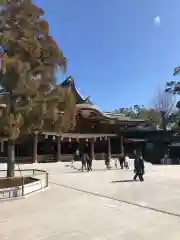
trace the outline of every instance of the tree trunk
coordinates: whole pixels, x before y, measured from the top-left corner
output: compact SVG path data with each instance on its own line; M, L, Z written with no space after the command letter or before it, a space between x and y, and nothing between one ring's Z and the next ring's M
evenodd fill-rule
M14 140L8 140L8 153L7 168L7 177L14 177L15 163L15 144Z
M38 148L37 150L38 146L38 135L35 133L33 136L33 163L37 163L38 159L37 160L37 155L38 153L37 152Z

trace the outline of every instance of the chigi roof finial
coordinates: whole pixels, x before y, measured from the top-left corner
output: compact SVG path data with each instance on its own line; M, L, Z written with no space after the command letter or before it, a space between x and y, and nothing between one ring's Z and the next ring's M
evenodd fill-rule
M73 83L74 82L71 76L68 78L68 82Z
M89 95L84 101L85 103L92 104L92 100L91 102L90 97Z

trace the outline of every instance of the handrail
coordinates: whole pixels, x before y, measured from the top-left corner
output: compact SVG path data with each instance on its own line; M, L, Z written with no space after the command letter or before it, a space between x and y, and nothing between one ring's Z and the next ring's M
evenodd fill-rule
M25 169L21 169L21 172L25 171L23 172L28 171L33 171L34 170L34 171L46 173L46 171L41 169ZM7 170L1 169L0 172L7 172ZM20 171L15 169L15 170L13 171L18 172Z

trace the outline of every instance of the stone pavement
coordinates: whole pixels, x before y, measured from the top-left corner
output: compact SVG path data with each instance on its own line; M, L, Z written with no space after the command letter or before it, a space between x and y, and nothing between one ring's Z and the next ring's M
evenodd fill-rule
M21 165L20 168L38 168L48 170L50 174L50 180L49 189L39 193L34 194L25 199L3 202L0 203L0 240L6 239L11 240L66 240L71 239L76 240L101 240L105 239L112 240L171 240L180 240L180 232L179 228L180 224L180 166L156 166L146 165L145 183L131 181L133 173L127 170L104 170L104 162L94 161L93 166L94 171L89 173L86 172L82 173L64 163ZM76 162L76 168L80 169L80 164Z

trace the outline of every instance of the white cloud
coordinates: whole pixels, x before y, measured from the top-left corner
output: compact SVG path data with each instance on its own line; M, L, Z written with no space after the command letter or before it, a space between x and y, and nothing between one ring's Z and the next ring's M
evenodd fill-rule
M161 24L161 20L160 16L156 16L156 18L155 16L153 20L155 25L156 26L160 26Z

